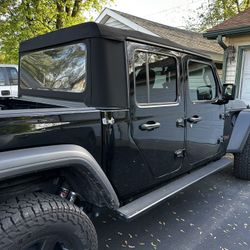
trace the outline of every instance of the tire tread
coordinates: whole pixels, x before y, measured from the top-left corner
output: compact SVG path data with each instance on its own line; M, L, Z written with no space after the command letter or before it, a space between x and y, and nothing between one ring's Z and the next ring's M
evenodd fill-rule
M249 136L244 147L243 151L240 153L238 153L234 154L234 175L238 178L246 180L250 180L250 136Z
M43 193L31 193L29 194L20 195L4 202L0 204L0 233L1 237L0 244L0 249L11 249L13 243L19 245L17 241L28 235L31 230L42 228L46 223L55 224L59 222L70 223L79 228L78 233L80 238L87 238L87 242L91 242L90 250L97 250L97 236L93 224L85 213L78 207L68 201L67 200L55 195Z

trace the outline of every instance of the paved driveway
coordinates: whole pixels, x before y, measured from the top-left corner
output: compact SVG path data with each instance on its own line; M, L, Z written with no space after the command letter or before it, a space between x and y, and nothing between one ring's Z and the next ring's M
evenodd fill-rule
M151 249L166 250L183 250L187 249L198 250L208 249L206 250L227 249L233 250L242 249L250 249L250 182L237 179L232 176L231 169L228 168L204 179L193 185L169 199L163 204L144 215L131 222L126 222L116 218L111 214L106 214L96 219L95 223L98 233L100 250L109 249L115 250L126 249L140 249L147 250Z

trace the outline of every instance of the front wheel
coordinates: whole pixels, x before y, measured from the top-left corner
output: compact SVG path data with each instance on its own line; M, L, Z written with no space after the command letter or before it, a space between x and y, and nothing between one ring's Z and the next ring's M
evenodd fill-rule
M249 136L242 152L234 154L234 175L238 178L248 180L250 180L250 138Z
M17 250L97 250L98 246L97 241L97 235L93 225L87 215L76 206L68 201L57 196L43 193L33 193L19 196L0 204L0 249Z

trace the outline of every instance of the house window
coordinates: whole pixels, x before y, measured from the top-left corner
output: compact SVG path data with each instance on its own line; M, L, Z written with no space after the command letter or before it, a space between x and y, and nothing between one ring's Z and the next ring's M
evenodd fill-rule
M137 103L142 105L153 104L158 104L174 102L176 101L177 93L177 63L175 58L164 54L148 52L146 51L135 51L134 56L134 73L135 91L135 95Z
M239 46L238 66L236 72L236 79L235 81L238 86L238 97L242 100L247 104L249 105L250 103L250 87L249 89L250 83L249 85L250 79L250 46Z

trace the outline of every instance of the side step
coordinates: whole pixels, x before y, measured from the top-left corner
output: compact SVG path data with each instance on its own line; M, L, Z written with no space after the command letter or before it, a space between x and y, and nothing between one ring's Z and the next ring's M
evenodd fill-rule
M180 177L164 186L145 195L119 208L117 211L119 215L128 220L134 218L142 213L159 204L168 198L181 190L198 181L205 177L233 164L233 160L224 157L214 162L212 162L198 169L193 171L189 174L185 174L184 176Z

